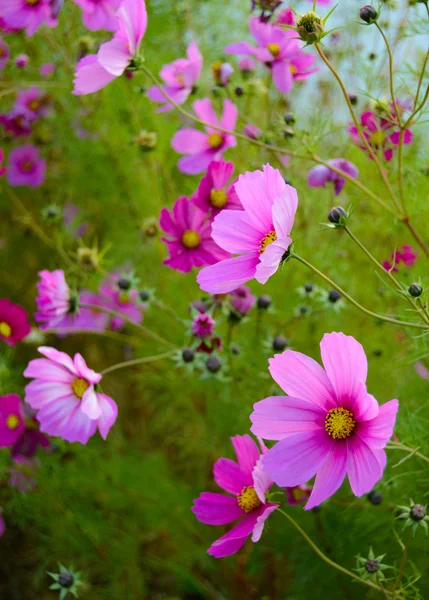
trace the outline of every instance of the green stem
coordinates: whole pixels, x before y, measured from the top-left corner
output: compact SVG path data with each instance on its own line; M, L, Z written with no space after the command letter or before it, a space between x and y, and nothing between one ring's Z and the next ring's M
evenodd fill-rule
M105 375L116 370L133 366L146 363L152 362L166 358L172 356L174 353L174 351L169 351L160 354L147 357L144 357L118 363L101 371L101 375Z
M401 563L399 573L393 588L393 594L395 593L401 581L404 574L407 559L409 546L410 545L412 528L411 530L411 526L408 531L407 539L402 553Z
M383 31L376 21L375 24L380 33L383 38L388 53L389 61L389 84L391 97L392 101L395 111L396 118L398 122L399 126L401 126L401 118L396 101L394 92L393 77L393 57L389 43Z
M376 313L367 309L361 305L348 294L339 286L330 279L330 278L320 271L310 263L301 257L295 254L291 254L291 258L294 258L306 266L336 290L353 305L364 313L374 318L400 326L417 328L422 329L427 329L427 325L402 321Z
M429 457L426 456L414 449L401 444L396 442L389 442L389 443L386 447L387 450L398 450L407 452L414 455L418 457L422 460L429 464Z

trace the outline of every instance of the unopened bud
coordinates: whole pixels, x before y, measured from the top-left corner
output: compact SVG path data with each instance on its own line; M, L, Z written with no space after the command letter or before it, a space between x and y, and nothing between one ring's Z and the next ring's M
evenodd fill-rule
M360 17L365 23L370 24L375 23L377 20L378 16L378 12L373 5L366 5L360 9Z

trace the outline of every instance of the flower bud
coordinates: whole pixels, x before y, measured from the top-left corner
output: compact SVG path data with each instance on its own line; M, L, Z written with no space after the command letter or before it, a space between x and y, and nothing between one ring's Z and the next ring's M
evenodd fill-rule
M409 294L413 297L418 297L422 295L423 290L422 286L416 283L412 283L408 289Z
M190 348L184 348L182 352L182 358L185 363L189 363L193 361L194 359L194 351Z
M142 291L141 291L139 295L141 300L144 302L148 301L150 297L150 293L144 290Z
M268 295L262 295L257 298L257 307L260 309L264 310L268 309L271 304L272 300L270 296Z
M375 490L372 490L368 495L368 500L374 505L380 505L383 499L382 493Z
M71 573L67 572L63 572L59 574L58 582L61 586L65 588L69 588L73 585L74 581L74 577Z
M123 290L127 290L131 287L131 283L129 279L125 278L120 278L117 282L118 287Z
M364 566L365 570L369 573L374 573L378 571L380 567L380 564L378 560L374 559L369 559L365 562Z
M231 353L234 355L239 355L240 353L241 352L239 347L235 345L232 345L231 348Z
M353 93L349 93L348 96L349 99L351 104L354 106L355 105L358 103L358 97L357 95Z
M320 41L323 36L324 28L323 20L313 11L309 11L303 15L298 19L296 28L297 32L302 40L310 44Z
M313 290L313 285L312 283L309 283L305 284L304 288L306 293L311 293Z
M235 95L238 97L240 97L244 95L244 93L245 93L243 88L239 86L238 85L235 89Z
M378 16L378 12L373 5L366 5L360 9L360 17L365 23L370 24L374 23L377 21L379 14Z
M336 303L341 297L341 295L337 290L333 289L329 292L328 300L332 303Z
M210 372L215 373L219 371L221 367L221 363L219 359L215 356L211 356L207 359L206 363L206 367Z
M272 344L273 350L277 351L281 351L283 350L287 347L289 343L287 339L283 336L279 335L274 337Z
M287 112L289 113L285 113L284 118L286 125L294 125L296 121L294 114L291 112Z
M410 512L410 517L412 520L417 522L423 520L426 515L426 509L423 505L419 504L415 504L411 507Z
M331 223L336 224L341 224L341 221L345 219L347 215L346 211L340 206L336 207L335 207L329 212L328 217L328 219Z

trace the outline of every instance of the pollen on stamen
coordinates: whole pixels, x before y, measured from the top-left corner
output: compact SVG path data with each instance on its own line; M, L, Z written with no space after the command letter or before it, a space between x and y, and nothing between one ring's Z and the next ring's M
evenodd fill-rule
M353 413L342 407L338 407L330 410L326 416L325 421L325 429L332 438L340 440L349 438L355 428L356 424Z
M262 253L261 254L265 251L266 247L278 239L275 231L271 231L266 235L264 237L260 242L259 253Z
M81 400L84 394L89 387L89 384L85 379L81 378L77 378L72 381L71 386L73 392L78 399Z
M224 190L220 189L215 189L213 188L210 193L210 198L209 202L212 207L215 208L219 209L224 207L227 203L228 202L228 198L227 194Z
M237 501L240 507L247 513L251 512L256 509L262 504L255 490L252 486L248 486L243 488L242 492L237 496Z
M223 142L223 138L221 134L217 133L211 133L208 138L209 144L212 149L216 149L220 147L221 146Z

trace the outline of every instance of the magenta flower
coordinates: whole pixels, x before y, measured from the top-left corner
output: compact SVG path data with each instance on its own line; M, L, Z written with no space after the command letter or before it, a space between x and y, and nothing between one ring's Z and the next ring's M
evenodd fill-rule
M262 455L253 439L247 435L231 437L238 463L226 458L221 458L215 463L213 471L215 482L230 495L208 492L203 492L194 502L192 510L200 522L211 525L224 525L240 519L238 523L227 533L213 543L207 553L218 558L236 553L244 544L248 536L252 535L252 542L260 541L266 519L279 505L266 502L266 494L272 484L270 477L263 471L261 461ZM262 452L267 450L262 446Z
M50 27L55 27L58 21L54 18L51 5L51 0L2 0L0 7L0 17L2 17L6 25L11 28L17 30L25 29L27 37L32 36L43 23Z
M261 137L262 133L261 129L257 126L253 124L249 123L248 122L243 129L243 134L252 139L258 139Z
M2 166L4 158L4 154L2 149L0 147L0 177L4 175L6 173L7 169L7 168Z
M99 289L100 295L100 299L104 302L104 306L121 314L134 323L141 323L143 316L142 306L139 302L139 295L137 291L133 289L123 289L117 284L122 277L121 273L113 272L102 282ZM125 324L125 320L118 316L111 317L111 325L112 329L117 330L121 329Z
M403 263L405 267L413 267L418 257L417 253L411 246L407 245L403 245L401 250L396 250L391 253L391 261L384 261L382 265L387 271L396 272L400 272L396 265Z
M25 68L28 64L29 63L29 59L28 55L24 54L19 54L15 59L15 63L16 67L21 69Z
M46 117L48 115L50 106L50 98L48 94L42 90L36 87L33 87L19 92L14 108L17 113L24 115L32 122L40 116Z
M275 24L278 25L284 25L295 26L296 24L295 16L291 8L288 7L278 13L277 19Z
M235 136L218 131L210 125L224 128L229 131L234 130L238 114L237 108L229 99L225 99L223 105L223 111L220 123L215 113L210 98L194 101L193 108L199 119L208 124L205 128L206 133L190 128L181 129L174 135L171 144L176 152L187 155L179 160L178 165L179 170L187 174L197 174L205 171L213 160L219 160L223 152L237 144Z
M251 57L245 56L241 58L238 64L239 68L244 74L248 74L256 70L256 63Z
M196 279L202 290L212 293L228 293L254 278L260 283L264 284L275 273L292 242L290 235L298 202L296 190L285 183L279 171L268 164L261 171L249 172L240 176L234 188L245 211L223 210L214 220L212 228L214 241L225 251L241 255L223 261L201 270Z
M247 286L241 286L229 293L230 303L232 307L239 315L244 316L250 312L254 305L256 301L255 297Z
M17 147L12 150L9 155L8 166L6 177L9 184L13 186L27 186L33 188L40 186L45 181L46 161L40 157L38 147L28 144L23 146Z
M289 396L274 396L256 403L251 417L253 433L267 439L280 440L264 457L263 466L279 486L291 487L305 483L317 474L310 498L304 509L308 510L320 504L338 490L347 473L353 494L360 496L370 491L382 476L386 461L385 447L393 433L398 407L398 400L389 401L380 407L374 397L368 393L365 384L367 376L367 360L362 346L352 337L339 333L331 333L324 336L320 345L324 369L312 359L300 353L288 350L270 359L270 372L274 380Z
M30 333L31 329L26 312L22 307L11 303L8 299L2 298L4 299L0 299L0 340L4 341L8 345L12 346L26 337Z
M43 64L42 64L39 71L41 76L46 78L53 74L55 71L56 67L55 63L45 63Z
M10 57L9 47L5 40L0 36L0 71L3 70L7 63Z
M211 265L231 255L216 244L212 238L212 225L206 218L206 214L192 204L188 198L180 197L175 203L172 209L163 208L160 217L160 228L170 237L161 239L167 246L169 257L162 263L173 269L187 273L194 267L199 267L207 265Z
M339 195L347 181L341 175L324 165L318 165L309 171L307 178L307 184L311 187L326 187L326 183L332 183L334 187L334 191L335 195ZM328 165L331 165L345 173L351 177L357 178L359 174L357 167L352 163L342 158L328 160Z
M102 29L113 32L117 30L118 26L118 21L116 17L117 10L120 5L120 0L73 0L76 4L82 8L82 19L85 26L89 30L94 31Z
M213 334L216 321L207 313L200 313L194 317L192 324L192 332L195 336L200 338L204 338Z
M21 111L14 108L7 114L0 114L0 123L3 127L6 134L10 135L13 137L27 137L31 134L30 118L25 114Z
M45 270L38 273L40 280L37 284L38 292L36 299L37 308L39 312L35 313L36 322L40 324L40 329L44 329L53 328L61 324L66 315L73 310L72 301L70 290L66 282L63 270L57 270L50 272Z
M375 154L382 153L386 161L392 160L393 155L393 151L399 145L400 137L400 131L392 122L371 111L367 111L361 115L360 120L363 133L364 136L373 150ZM356 127L352 126L348 130L353 142L359 146L362 150L367 151L361 140ZM403 144L407 145L411 143L413 139L413 135L410 129L406 129L404 133Z
M0 395L0 447L12 446L18 439L21 435L25 427L24 423L21 400L19 396L15 394Z
M73 94L82 95L95 92L103 88L116 78L122 75L132 63L133 59L137 56L141 42L147 28L147 14L144 0L124 0L117 13L118 29L112 40L101 45L97 54L88 55L81 59L76 67Z
M82 331L89 331L100 332L105 331L109 324L110 318L109 314L102 310L104 308L113 308L112 302L107 297L82 289L79 293L79 301L83 306L85 304L101 308L98 311L97 308L91 309L79 307L78 312L74 314L67 314L55 327L56 333L61 336L71 334L78 333ZM117 317L114 317L112 327L118 329L123 325L123 321ZM141 321L141 315L139 317Z
M79 442L85 445L98 428L101 436L105 439L116 420L118 409L114 400L98 391L96 387L103 377L87 367L86 362L80 354L75 354L74 359L64 353L48 347L38 347L39 352L47 358L31 360L24 372L24 377L35 378L25 388L26 395L25 400L32 408L37 410L37 419L40 424L40 430L52 436L59 437L70 442Z
M299 40L288 31L269 23L261 22L258 17L253 17L250 21L250 31L257 43L256 47L244 41L227 46L223 51L236 55L248 55L256 57L259 61L271 70L275 86L282 93L290 92L293 86L294 80L306 80L309 75L318 69L310 69L315 60L315 56L306 54L301 50Z
M164 65L160 73L160 77L165 83L163 88L176 104L183 104L187 99L191 93L200 75L203 63L203 58L198 48L197 42L192 41L187 48L187 58L178 59L169 64ZM168 101L156 85L148 90L148 96L151 100L163 104L156 112L162 112L170 110L174 108L172 104Z
M202 179L199 185L196 193L192 198L193 204L205 213L210 213L211 216L215 216L220 213L222 209L242 210L242 206L234 189L235 180L228 183L234 172L234 163L221 160L211 162L208 167L207 173Z
M287 502L290 505L297 505L302 504L307 501L311 494L312 488L304 484L296 486L286 488L286 492Z
M39 447L47 449L51 446L49 439L46 435L39 431L39 425L35 417L36 412L26 404L23 405L23 415L27 422L24 422L24 427L20 435L11 448L11 456L14 461L20 462L24 459L32 458L36 453Z

